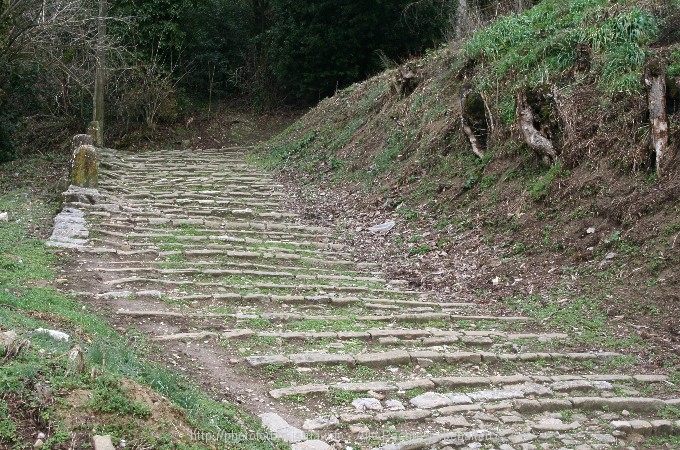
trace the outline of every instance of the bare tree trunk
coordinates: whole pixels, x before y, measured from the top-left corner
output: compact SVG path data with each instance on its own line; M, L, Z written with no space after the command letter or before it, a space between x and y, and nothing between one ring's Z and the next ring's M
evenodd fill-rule
M557 160L557 154L551 140L541 134L534 126L534 114L527 102L525 91L520 91L517 95L516 115L526 144L546 160L547 163L552 164Z
M474 2L471 6L467 0L457 0L457 6L455 12L454 34L456 38L464 37L470 34L481 26L481 22L479 10Z
M467 0L458 0L458 5L456 11L455 36L457 38L464 36L469 30L469 13Z
M665 70L660 67L651 67L646 70L645 77L645 82L649 89L648 94L648 104L651 126L652 147L656 156L656 167L657 175L661 175L667 158L668 140L669 139L666 100L666 77Z
M98 133L95 140L95 145L100 146L104 145L103 139L104 125L104 96L106 76L105 71L105 55L104 48L106 37L106 27L107 5L106 0L99 0L99 11L97 35L96 66L95 83L94 102L93 121L98 122Z

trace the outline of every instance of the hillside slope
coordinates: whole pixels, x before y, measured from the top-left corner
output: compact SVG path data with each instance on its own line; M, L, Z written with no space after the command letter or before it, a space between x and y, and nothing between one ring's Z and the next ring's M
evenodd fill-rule
M503 17L465 42L451 44L350 87L325 100L264 147L263 158L300 186L292 196L325 205L306 209L307 216L337 227L338 237L377 250L386 270L418 287L490 304L489 308L520 311L588 333L599 320L617 328L622 336L641 336L649 345L634 349L652 366L662 364L678 365L680 293L679 287L680 185L677 153L680 149L680 17L678 2L610 2L602 0L543 1L523 14ZM397 226L386 235L374 235L365 229L386 220L394 220ZM593 319L591 324L571 324L569 315L576 310ZM669 127L667 137L662 136L664 118ZM655 96L661 83L665 95Z

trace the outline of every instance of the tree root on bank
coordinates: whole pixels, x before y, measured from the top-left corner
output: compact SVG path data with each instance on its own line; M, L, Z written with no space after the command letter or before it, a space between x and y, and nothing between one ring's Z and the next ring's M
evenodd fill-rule
M471 145L473 153L480 158L485 158L486 143L489 131L489 122L493 123L485 100L481 95L470 90L464 90L461 95L460 100L461 113L460 114L461 126Z
M552 140L542 134L534 125L535 121L534 113L527 101L526 94L523 90L517 93L516 116L523 135L524 142L542 158L546 164L551 165L555 163L557 159L557 153L553 144Z

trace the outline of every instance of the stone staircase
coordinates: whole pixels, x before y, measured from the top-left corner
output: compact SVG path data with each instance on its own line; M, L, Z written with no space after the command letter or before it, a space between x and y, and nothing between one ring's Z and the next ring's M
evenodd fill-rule
M426 292L411 291L403 281L386 279L376 264L355 262L351 250L338 243L338 231L309 225L281 208L285 201L282 187L245 161L244 148L195 151L165 151L138 154L106 153L100 175L101 202L71 205L85 210L91 230L89 243L76 254L81 284L89 287L80 296L110 312L111 320L122 328L142 333L157 349L159 358L259 416L267 429L299 450L334 448L427 449L476 448L503 449L601 449L634 448L680 432L680 401L677 388L665 376L631 372L631 356L607 349L578 348L567 334L544 330L527 317L490 315L472 303L451 298L442 303Z

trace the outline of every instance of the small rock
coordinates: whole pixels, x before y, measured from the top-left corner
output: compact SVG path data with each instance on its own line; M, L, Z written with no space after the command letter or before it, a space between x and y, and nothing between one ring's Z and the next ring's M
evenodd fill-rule
M586 230L587 235L588 234L592 234L596 232L596 229L593 227L591 227Z
M305 430L318 430L327 428L335 426L340 423L338 418L334 415L328 415L326 416L322 416L315 419L309 419L304 422L302 428Z
M367 410L380 411L384 408L378 399L372 398L359 398L352 401L352 405L355 407L357 411L362 412Z
M609 434L607 434L593 433L591 436L598 441L599 441L606 444L613 444L617 442L617 440L613 435Z
M370 430L367 425L362 424L358 424L360 425L351 425L350 424L349 429L352 434L369 434Z
M393 411L398 411L405 410L405 407L401 401L397 400L388 400L385 402L385 406L388 410Z
M616 254L617 253L611 252L610 252L605 256L605 260L611 260L615 258Z
M70 337L69 335L63 332L56 330L40 328L39 328L34 331L38 333L43 333L47 334L54 339L60 341L68 341Z
M9 221L8 214L7 212L2 212L4 213L0 213L0 222L7 222Z
M580 423L576 422L565 424L562 420L558 419L545 419L534 425L533 424L532 429L540 431L560 431L562 432L566 431L573 430L580 427Z
M44 443L42 439L37 439L33 446L33 448L42 448L44 445Z
M372 391L374 390L369 390L367 393L369 396L373 398L381 401L384 400L385 397L386 396L378 392Z
M333 448L325 442L318 440L307 440L302 442L291 445L291 450L330 450Z
M99 435L94 435L92 441L94 450L116 450L112 443L110 435L101 436Z
M461 414L456 416L443 416L435 418L433 422L450 427L455 428L464 427L468 427L472 426Z
M371 227L367 229L373 233L386 233L392 229L396 224L394 221L388 221Z
M417 408L430 409L436 408L444 406L448 406L452 404L452 402L450 398L443 394L438 393L434 392L427 392L417 396L410 400L410 403Z

